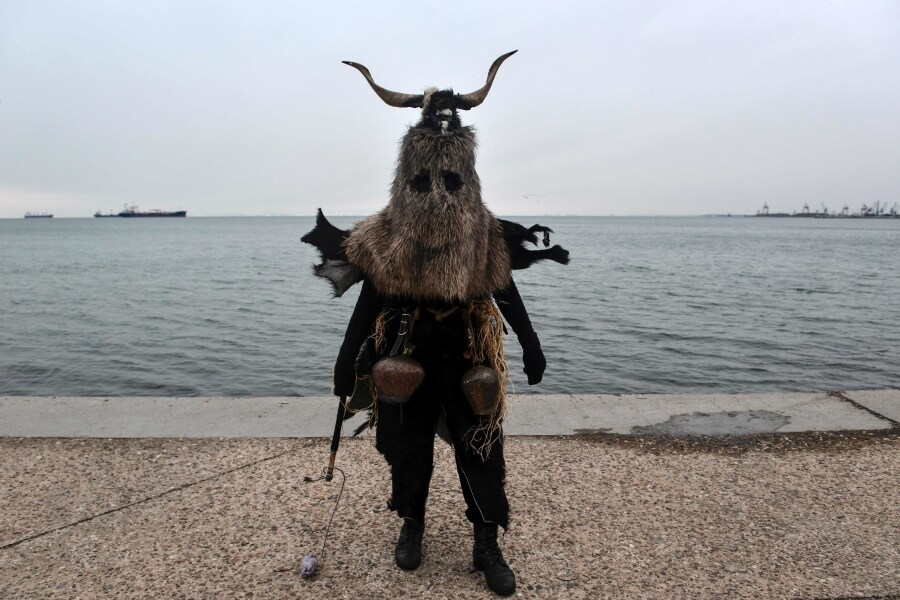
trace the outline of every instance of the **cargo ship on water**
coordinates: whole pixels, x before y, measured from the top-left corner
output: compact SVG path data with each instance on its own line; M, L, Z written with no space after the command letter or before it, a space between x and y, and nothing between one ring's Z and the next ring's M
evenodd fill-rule
M94 215L95 218L121 217L128 218L161 217L186 217L186 211L174 211L168 212L156 209L148 211L140 211L137 205L130 206L126 204L121 212L115 213L111 212L107 214L103 214L98 210Z
M41 212L43 213L25 212L24 218L28 219L45 218L53 218L53 214L47 213Z

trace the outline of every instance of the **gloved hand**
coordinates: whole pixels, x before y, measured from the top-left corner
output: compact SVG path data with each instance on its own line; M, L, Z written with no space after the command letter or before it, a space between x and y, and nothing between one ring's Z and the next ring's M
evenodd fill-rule
M543 353L537 335L528 340L520 340L523 348L523 355L524 371L527 376L529 385L534 385L540 383L544 372L546 368L546 360Z
M345 368L341 368L336 365L334 373L334 383L333 392L335 396L343 396L348 397L352 397L356 381L355 372L351 364L349 369Z

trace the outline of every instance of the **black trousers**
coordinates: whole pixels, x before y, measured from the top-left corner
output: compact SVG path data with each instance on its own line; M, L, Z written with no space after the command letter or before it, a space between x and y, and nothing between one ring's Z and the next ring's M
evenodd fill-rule
M505 491L505 465L502 436L492 447L486 458L482 459L470 446L471 431L480 423L481 417L475 415L462 394L460 383L463 372L473 365L462 356L464 349L458 337L441 335L441 328L452 324L434 324L424 348L411 355L421 362L426 372L425 380L408 402L397 406L379 402L376 435L376 447L390 465L392 477L391 507L399 516L424 522L426 504L433 467L433 453L438 420L443 414L452 440L461 488L467 505L466 516L472 523L489 522L508 528L509 506ZM424 324L424 329L433 324Z

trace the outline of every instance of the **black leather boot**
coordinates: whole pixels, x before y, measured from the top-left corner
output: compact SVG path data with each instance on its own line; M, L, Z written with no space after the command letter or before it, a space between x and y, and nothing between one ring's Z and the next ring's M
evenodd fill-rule
M424 525L412 518L404 518L404 520L395 549L395 561L398 567L405 570L415 570L420 566L422 557L422 541L424 530Z
M516 584L515 575L505 561L497 542L498 525L493 523L474 523L473 565L475 569L484 573L487 586L494 592L503 596L511 595L515 592Z

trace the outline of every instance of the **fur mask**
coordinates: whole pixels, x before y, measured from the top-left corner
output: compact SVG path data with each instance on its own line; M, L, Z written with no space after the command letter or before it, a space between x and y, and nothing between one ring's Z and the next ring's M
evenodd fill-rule
M469 94L455 94L450 90L429 89L422 95L399 94L378 86L365 67L356 63L346 63L360 71L378 95L391 106L422 107L422 118L402 139L388 205L378 213L358 224L351 232L345 243L347 259L371 279L381 294L419 301L442 303L469 303L506 287L511 279L509 254L501 224L482 202L479 177L475 169L476 139L473 128L460 125L457 109L467 110L480 104L486 97L500 64L514 53L508 53L497 59L491 66L485 86Z

